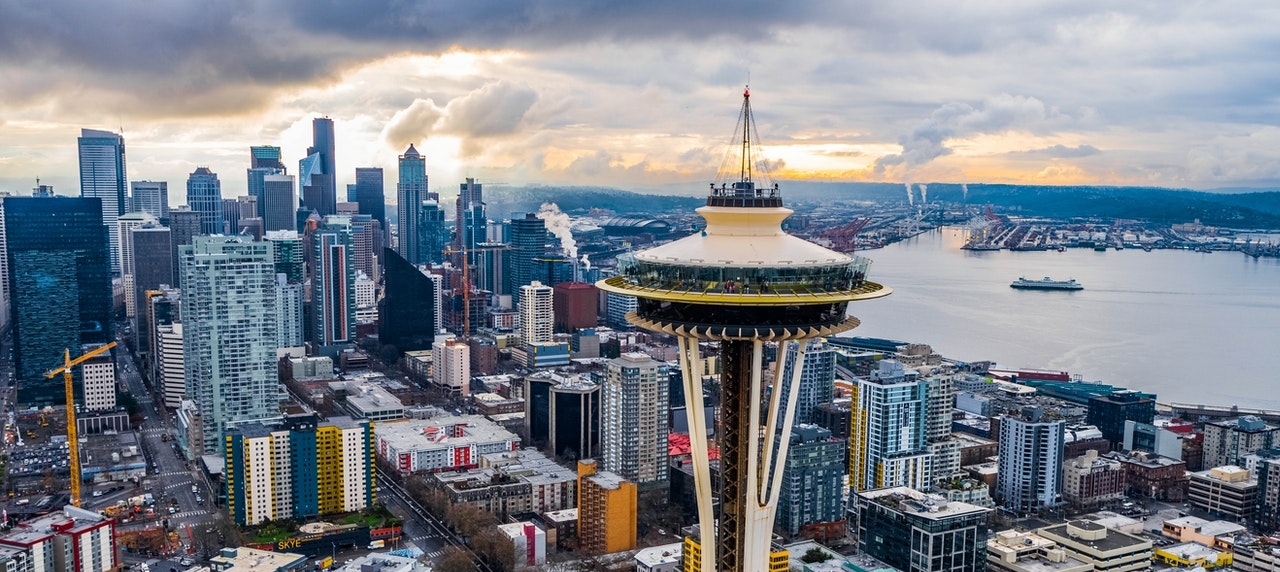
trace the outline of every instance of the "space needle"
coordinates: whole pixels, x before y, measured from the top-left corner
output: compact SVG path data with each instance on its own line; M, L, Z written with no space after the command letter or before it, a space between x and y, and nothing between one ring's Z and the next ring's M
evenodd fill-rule
M757 170L768 180L758 143L749 90L744 90L741 111L730 150L699 214L706 227L685 238L643 251L618 256L618 275L596 283L602 290L637 297L637 309L626 316L630 324L677 337L692 452L703 572L768 572L772 532L806 350L811 340L849 330L861 323L846 312L849 302L885 297L892 289L866 280L870 260L836 252L785 233L780 225L793 211L783 206L778 184L758 184L754 177ZM703 341L718 342L721 361L720 515L712 514L713 491L709 463L699 344ZM773 375L773 390L765 396L764 369L765 343L778 343ZM798 346L789 384L782 384L787 353L792 345ZM727 181L726 172L737 171L736 180Z

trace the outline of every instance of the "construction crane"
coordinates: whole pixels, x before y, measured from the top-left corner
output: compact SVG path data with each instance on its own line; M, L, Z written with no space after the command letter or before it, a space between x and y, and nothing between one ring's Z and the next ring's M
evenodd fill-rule
M462 254L463 279L464 315L464 327L463 340L470 339L470 295L473 288L469 275L470 261L469 252L510 250L510 246L506 245L468 248L464 243L460 248L447 247L441 252L446 256L454 254Z
M58 373L63 373L66 405L67 427L67 434L69 446L71 491L71 504L77 507L81 506L81 475L74 401L74 392L72 380L72 368L104 353L115 347L117 342L109 342L78 357L73 360L70 356L69 349L64 350L64 365L45 374L45 378L54 378Z

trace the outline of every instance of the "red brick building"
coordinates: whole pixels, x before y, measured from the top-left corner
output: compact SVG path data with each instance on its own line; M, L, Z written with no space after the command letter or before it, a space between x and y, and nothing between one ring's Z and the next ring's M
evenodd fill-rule
M1185 499L1189 480L1186 462L1159 456L1151 453L1133 451L1126 453L1113 452L1105 456L1120 462L1126 473L1126 485L1129 493L1141 497L1164 501L1178 502Z
M596 327L598 323L598 306L599 290L593 285L580 282L564 282L556 284L553 288L553 303L554 325L555 331L559 333L572 333L579 329Z

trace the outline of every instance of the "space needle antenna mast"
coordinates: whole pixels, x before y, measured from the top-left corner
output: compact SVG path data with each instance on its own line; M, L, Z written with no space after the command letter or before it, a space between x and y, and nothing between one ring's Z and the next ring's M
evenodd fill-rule
M852 329L861 322L846 313L848 303L887 296L891 289L865 279L871 261L833 251L785 233L780 225L793 211L783 206L777 184L758 186L752 172L764 169L753 141L757 142L748 91L744 90L738 129L716 179L725 181L735 169L738 180L711 184L706 204L696 210L707 222L704 231L645 251L618 256L618 275L596 283L604 291L637 297L637 308L626 317L636 327L676 336L690 432L700 534L702 572L769 572L772 531L806 351L811 340ZM713 491L709 464L700 343L716 343L721 360L720 515L713 514ZM766 400L763 375L765 343L778 343L773 390ZM784 368L790 348L795 347L794 367Z

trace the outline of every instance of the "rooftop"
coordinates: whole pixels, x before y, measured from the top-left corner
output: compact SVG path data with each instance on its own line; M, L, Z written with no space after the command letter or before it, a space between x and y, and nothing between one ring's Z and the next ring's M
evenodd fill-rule
M1095 551L1106 552L1129 549L1134 551L1151 548L1151 542L1129 534L1108 529L1101 524L1095 522L1083 520L1077 520L1066 523L1038 529L1037 534L1060 543L1076 544L1083 545Z
M959 516L986 514L990 509L962 502L949 501L940 496L927 494L907 487L890 487L856 493L861 497L903 513L933 520Z
M389 446L402 451L415 450L425 450L449 447L470 443L489 443L505 441L520 441L517 436L482 416L476 415L463 415L461 416L446 416L379 424L375 426L375 433L378 439L384 442ZM461 425L462 436L450 436L450 429Z
M245 547L237 548L224 548L219 555L210 559L215 568L223 572L274 572L291 567L299 561L307 559L304 555L285 552L277 552L261 550Z
M670 564L679 562L682 554L683 542L675 543L643 549L635 554L635 560L639 563L649 567L652 567L664 564Z
M1184 560L1193 562L1199 560L1216 561L1221 551L1193 542L1186 542L1156 549L1156 551L1174 555Z

